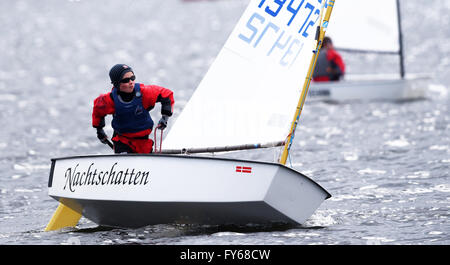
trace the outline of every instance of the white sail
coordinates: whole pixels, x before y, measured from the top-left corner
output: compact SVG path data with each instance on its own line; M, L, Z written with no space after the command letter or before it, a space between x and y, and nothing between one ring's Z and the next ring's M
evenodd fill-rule
M209 70L175 122L164 142L164 148L172 149L235 145L281 141L285 140L290 126L313 53L316 28L319 22L322 0L299 1L284 1L284 4L276 4L283 1L265 0L252 0Z
M399 43L398 20L396 0L379 0L375 1L363 0L344 0L337 3L333 9L332 22L329 26L327 32L327 36L331 37L336 48L372 51L395 52L399 52Z

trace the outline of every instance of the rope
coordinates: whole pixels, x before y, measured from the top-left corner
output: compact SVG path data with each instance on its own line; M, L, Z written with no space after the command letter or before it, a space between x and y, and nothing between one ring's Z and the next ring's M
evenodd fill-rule
M162 146L163 134L163 130L159 130L161 131L160 142L160 150L159 148L161 154L162 150Z
M154 152L157 153L157 137L156 136L157 128L155 128L154 133L154 146L155 144L154 150L155 148Z
M155 153L158 153L157 144L157 132L158 128L155 128L154 133L154 139L155 149ZM161 131L160 137L160 140L159 153L162 153L162 146L163 134L163 130L159 130Z

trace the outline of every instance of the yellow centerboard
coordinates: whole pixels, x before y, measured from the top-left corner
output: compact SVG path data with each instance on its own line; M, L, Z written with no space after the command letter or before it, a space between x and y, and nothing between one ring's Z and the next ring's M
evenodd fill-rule
M77 203L71 199L61 198L59 205L54 213L52 218L48 224L44 231L49 231L58 230L67 227L75 227L82 215L82 207Z

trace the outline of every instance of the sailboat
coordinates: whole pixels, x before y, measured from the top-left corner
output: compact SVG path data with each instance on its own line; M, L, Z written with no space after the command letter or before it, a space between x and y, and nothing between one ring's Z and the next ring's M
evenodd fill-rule
M314 67L334 4L332 0L290 2L252 0L208 71L174 123L164 141L165 149L158 153L145 154L92 155L56 158L52 159L48 186L50 196L59 202L59 206L46 228L47 231L75 225L82 216L102 226L133 228L164 223L229 224L237 225L282 223L302 224L314 213L324 200L331 197L330 193L312 179L298 171L285 165L307 93ZM274 146L284 146L279 161L269 162L200 155L195 153L210 152L221 152ZM303 89L298 88L303 80Z
M426 74L412 74L406 75L404 64L403 34L402 30L400 0L381 0L375 3L365 0L346 0L339 4L333 12L333 21L327 32L327 36L331 37L335 48L339 51L343 51L349 54L353 53L378 54L398 56L399 60L398 74L363 74L346 75L344 80L328 82L312 82L309 95L313 99L334 101L369 100L382 100L399 101L423 99L426 95L426 87L430 76Z

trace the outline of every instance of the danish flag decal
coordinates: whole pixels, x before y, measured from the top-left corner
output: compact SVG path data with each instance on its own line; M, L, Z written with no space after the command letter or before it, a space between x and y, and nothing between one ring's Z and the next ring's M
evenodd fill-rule
M240 166L236 166L236 172L247 173L252 173L252 167L246 167Z

